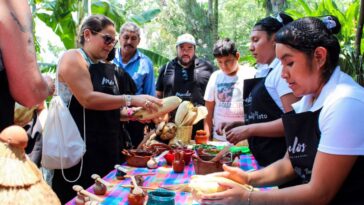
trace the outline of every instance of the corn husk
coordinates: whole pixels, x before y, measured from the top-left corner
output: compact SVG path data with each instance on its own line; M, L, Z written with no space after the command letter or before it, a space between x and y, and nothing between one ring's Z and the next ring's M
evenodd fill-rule
M177 144L178 141L185 145L190 144L190 139L191 141L193 127L191 126L178 126L177 129L175 137L170 140L169 145Z
M14 117L14 124L22 127L29 123L33 118L34 112L37 108L37 106L29 107L31 108L25 107L17 103L15 104Z
M159 107L157 112L151 112L142 108L139 109L135 111L132 115L134 117L138 119L139 120L151 120L158 117L162 116L174 110L179 106L182 101L179 97L175 96L171 96L163 99L161 100L163 101L161 106Z

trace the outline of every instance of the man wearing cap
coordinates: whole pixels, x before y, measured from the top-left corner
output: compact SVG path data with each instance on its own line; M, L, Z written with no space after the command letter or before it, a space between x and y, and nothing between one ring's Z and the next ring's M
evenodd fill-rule
M157 97L166 97L175 95L179 97L183 100L191 101L195 105L204 105L204 100L203 98L206 86L210 76L215 69L215 67L209 62L195 56L196 43L195 38L189 34L182 34L177 39L176 45L177 53L177 57L160 68L156 88ZM203 120L193 127L193 137L196 130L203 129Z
M117 49L115 57L113 61L119 68L124 70L131 76L135 83L137 88L136 94L147 94L155 97L155 83L153 65L150 59L136 48L140 42L140 28L135 24L131 22L126 22L128 23L123 24L120 30L119 43L120 41L120 47L121 48ZM144 136L144 130L145 124L136 121L130 122L125 126L131 135L132 145L137 146L141 142Z

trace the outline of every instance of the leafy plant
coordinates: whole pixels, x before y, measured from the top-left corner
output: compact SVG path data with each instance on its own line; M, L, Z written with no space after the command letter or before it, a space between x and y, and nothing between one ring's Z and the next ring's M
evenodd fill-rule
M342 49L340 56L340 65L342 70L347 73L356 78L361 75L362 71L363 66L360 59L356 56L354 48L355 34L359 12L360 1L356 0L352 1L345 9L341 10L333 0L321 0L317 3L313 3L309 4L307 1L299 0L294 1L292 0L289 1L291 8L284 11L296 19L306 16L314 16L318 17L326 15L332 15L336 16L339 20L341 24L341 32L337 36L340 42ZM360 45L364 45L363 37ZM363 46L361 46L361 54L363 51Z
M34 9L34 14L49 27L53 30L56 35L59 36L66 49L76 48L77 44L77 30L84 16L87 16L88 12L88 6L91 0L83 0L79 1L73 0L49 0L45 1L35 1L31 2L39 9ZM92 1L91 8L91 14L102 14L107 16L115 22L117 31L120 27L127 19L121 5L120 5L114 0L110 1L104 0L100 0L96 1ZM160 13L160 9L152 9L143 12L138 15L131 16L130 19L140 25L150 22L154 18ZM158 65L165 58L157 53L148 50L147 55ZM38 45L38 52L40 49Z

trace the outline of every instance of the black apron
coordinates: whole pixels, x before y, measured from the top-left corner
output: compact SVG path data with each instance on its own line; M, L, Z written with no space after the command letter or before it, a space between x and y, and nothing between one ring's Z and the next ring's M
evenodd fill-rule
M280 118L283 113L281 109L277 105L271 97L268 92L264 84L266 77L262 78L257 78L244 80L244 111L245 123L246 125L255 123L259 123L272 121ZM286 148L285 141L284 137L259 137L251 136L248 140L250 149L255 158L260 166L267 166L272 163L282 158L286 152Z
M203 71L199 71L205 67L198 66L201 64L200 60L196 58L191 66L187 68L183 68L179 65L176 59L166 65L164 72L164 76L163 83L166 86L163 90L163 95L164 97L177 95L176 96L180 97L184 101L188 101L192 102L195 106L198 105L204 105L204 101L203 96L206 85L199 83L198 77L198 73ZM183 69L186 71L183 74ZM185 93L188 91L188 94Z
M284 125L289 157L295 172L299 176L303 183L307 183L310 181L312 172L313 165L317 151L318 146L320 141L321 133L319 129L318 120L321 109L314 112L305 112L297 114L293 112L287 113L282 116L282 120ZM364 198L362 197L363 191L364 171L364 156L359 156L352 169L344 183L330 204L345 204L355 205L364 204Z
M3 65L1 53L0 54L0 132L5 128L9 126L14 124L14 117L15 101L11 95L5 70Z
M204 67L201 67L202 63L199 59L196 58L193 65L185 69L186 73L185 74L181 73L184 68L178 64L177 59L173 60L172 62L167 64L164 72L164 76L163 83L166 87L163 90L163 97L172 96L176 96L180 97L184 101L188 101L192 102L195 106L202 105L205 103L203 98L204 92L206 88L206 84L200 83L198 79L199 77L199 72L203 72ZM193 126L192 137L193 140L197 130L203 130L204 128L203 119ZM169 113L173 120L176 112L175 111ZM188 90L189 95L185 95ZM171 85L168 89L167 85ZM182 76L185 75L185 77Z
M92 185L94 181L90 176L95 173L101 176L104 176L112 170L115 164L121 163L121 148L122 150L120 139L120 109L101 111L85 109L86 129L86 152L83 159L83 165L81 178L76 183L69 183L64 180L62 176L61 170L55 170L55 173L53 181L53 188L61 200L62 204L70 200L75 196L75 192L71 190L74 184L78 184L86 188ZM92 83L95 91L113 95L119 94L118 86L115 81L115 65L99 63L100 64L91 64L89 68ZM77 125L82 136L83 136L83 108L76 98L72 96L69 109ZM69 179L76 179L80 169L80 163L74 167L65 170L65 176Z

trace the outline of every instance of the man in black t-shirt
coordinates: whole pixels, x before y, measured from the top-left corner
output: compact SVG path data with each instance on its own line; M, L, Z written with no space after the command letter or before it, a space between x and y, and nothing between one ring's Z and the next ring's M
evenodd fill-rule
M184 34L179 36L176 43L177 57L160 68L156 88L156 95L160 98L171 96L177 96L184 100L191 101L195 106L204 105L204 100L203 98L206 86L211 75L216 68L209 62L196 57L195 52L196 46L196 42L193 36L189 34ZM194 136L196 130L203 129L203 120L194 126L192 136Z

